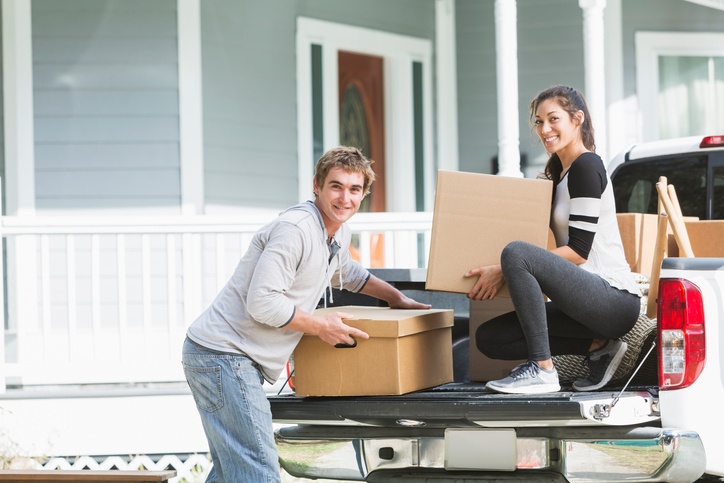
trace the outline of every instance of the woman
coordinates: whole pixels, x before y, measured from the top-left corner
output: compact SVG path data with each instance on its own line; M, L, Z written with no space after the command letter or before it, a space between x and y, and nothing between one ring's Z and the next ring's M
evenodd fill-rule
M550 225L556 239L556 249L548 250L523 242L512 242L501 253L501 264L476 268L465 275L479 277L468 297L477 300L493 299L503 283L507 284L515 310L481 325L476 334L477 347L488 357L507 360L524 359L528 361L513 369L508 377L486 383L488 389L506 393L533 393L556 392L561 388L551 355L575 354L586 355L590 375L573 383L574 389L583 391L601 388L608 383L622 360L627 348L626 343L618 339L633 327L640 312L640 291L626 261L618 228L612 186L601 158L596 153L591 119L583 96L572 87L554 86L543 91L531 103L529 116L549 156L543 175L554 183Z

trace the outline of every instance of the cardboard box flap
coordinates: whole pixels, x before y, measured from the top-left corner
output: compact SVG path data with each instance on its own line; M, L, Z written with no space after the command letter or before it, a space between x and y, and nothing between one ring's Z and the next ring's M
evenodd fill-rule
M428 265L426 289L467 293L475 283L476 277L465 278L464 274L473 267L500 263L500 252L510 241L520 240L547 248L552 190L552 182L548 180L517 178L473 173L438 170L429 260L435 262Z
M410 310L406 309L392 309L388 307L360 306L343 306L316 310L315 315L333 312L345 312L354 315L354 319L343 319L346 324L364 331L372 337L393 338L402 337L426 331L454 326L454 311L449 309Z

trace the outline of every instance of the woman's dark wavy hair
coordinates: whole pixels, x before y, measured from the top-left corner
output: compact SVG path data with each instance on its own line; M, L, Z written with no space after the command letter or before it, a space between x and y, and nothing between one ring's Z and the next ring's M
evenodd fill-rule
M530 122L532 127L535 127L535 117L537 109L541 102L551 99L555 99L573 120L578 111L584 112L584 120L581 126L581 135L584 146L591 151L595 151L594 131L589 111L584 96L573 87L561 85L554 85L541 92L531 101L530 108ZM544 169L543 176L557 183L560 179L562 171L562 164L557 154L552 153Z

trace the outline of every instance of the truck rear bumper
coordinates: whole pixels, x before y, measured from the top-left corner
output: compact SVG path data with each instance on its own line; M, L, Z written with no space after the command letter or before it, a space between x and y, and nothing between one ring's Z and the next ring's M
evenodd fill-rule
M465 428L466 434L453 434L449 432L417 430L413 433L401 433L383 428L341 428L325 426L293 426L277 429L276 437L281 465L290 474L298 477L364 481L371 473L431 470L464 472L468 481L471 474L481 476L495 472L557 473L570 482L623 481L652 482L694 482L704 473L706 464L703 444L696 433L672 429L650 428L545 428L509 430L478 428Z

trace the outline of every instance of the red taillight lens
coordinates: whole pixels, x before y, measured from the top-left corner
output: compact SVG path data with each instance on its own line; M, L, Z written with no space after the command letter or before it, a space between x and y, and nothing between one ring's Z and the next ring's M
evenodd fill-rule
M702 294L699 288L687 280L675 279L660 279L657 306L658 343L659 363L659 385L661 389L678 389L687 387L694 383L704 368L705 358L705 331L703 301Z
M708 136L703 139L700 144L700 148L717 147L724 146L724 135L717 135L713 136Z

